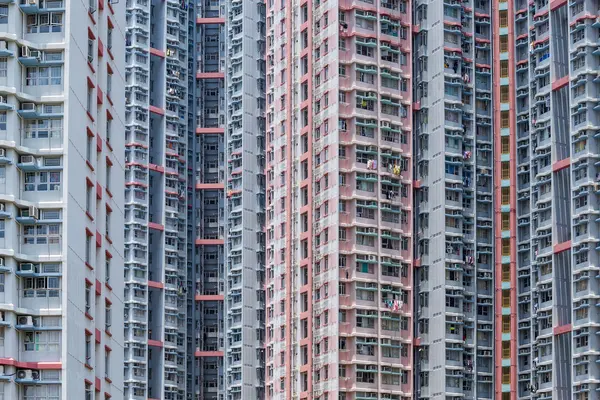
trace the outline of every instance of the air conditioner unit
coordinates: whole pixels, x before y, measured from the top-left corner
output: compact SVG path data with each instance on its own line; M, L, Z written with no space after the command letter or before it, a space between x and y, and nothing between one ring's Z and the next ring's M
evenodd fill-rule
M0 257L0 267L6 266L5 265L5 261L4 257Z
M0 212L4 212L6 211L6 207L5 203L0 203Z
M22 57L29 57L30 55L30 51L29 47L25 46L21 48L21 53Z
M0 103L5 104L7 104L8 103L7 98L6 96L0 96Z
M7 42L3 40L1 41L0 42L0 50L7 50Z
M6 157L6 149L2 148L0 148L0 157Z
M20 163L23 164L33 164L34 162L34 157L31 155L24 155L20 156Z
M25 102L27 103L21 103L21 110L26 111L34 111L36 107L35 104L36 103Z
M371 261L377 261L377 256L375 255L369 255L368 259Z
M17 379L26 380L39 380L39 371L36 371L28 369L29 370L19 370L17 373Z
M33 321L33 317L31 316L19 316L18 319L17 324L21 326L28 326L32 327L34 326Z
M34 206L30 206L29 209L29 217L31 217L37 220L38 218L39 220L39 208L38 208Z
M34 267L33 263L21 263L19 266L19 271L22 272L32 272L34 271Z
M382 127L390 127L390 122L386 121L382 121L381 124Z
M30 50L29 53L29 57L34 58L41 59L41 52L37 50Z
M28 0L28 3L31 5L37 5L37 0Z

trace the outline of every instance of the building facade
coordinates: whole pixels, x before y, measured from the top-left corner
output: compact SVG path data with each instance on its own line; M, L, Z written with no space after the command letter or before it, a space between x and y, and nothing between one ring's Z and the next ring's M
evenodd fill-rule
M412 79L411 3L404 1L294 1L267 1L267 135L266 362L266 399L411 399L415 394L413 384L413 237Z
M263 398L264 364L264 288L265 160L264 155L265 139L265 2L258 0L232 1L203 1L195 5L195 24L191 25L190 36L194 38L193 62L189 62L196 79L189 85L195 89L190 100L191 119L189 145L193 152L189 153L190 204L188 234L190 244L189 279L191 309L188 338L188 394L190 398L238 400L244 398Z
M475 399L493 399L494 364L493 233L494 206L492 202L494 183L492 76L492 2L485 0L415 2L415 35L414 39L416 88L414 92L417 109L414 115L416 186L415 196L417 252L416 257L415 298L418 344L416 366L416 398Z
M598 36L600 4L596 1L539 1L531 2L508 1L499 3L494 11L495 43L495 85L498 89L495 99L495 165L502 172L496 178L496 258L495 286L496 294L496 374L495 390L498 399L537 399L570 398L579 400L595 398L598 389L597 342L597 313L592 306L598 297L596 244L599 236L594 221L598 177L596 162L598 151L596 140L598 128Z
M124 5L106 1L72 2L58 0L4 1L0 6L0 371L0 399L122 398L124 389L122 371L124 346L123 329L123 283L120 271L124 261L124 248L121 230L124 220L124 137L124 56L125 28Z
M125 387L125 399L185 399L186 390L187 288L187 224L188 64L188 20L191 6L185 1L154 2L147 0L127 0L126 60L126 113L125 151L126 163L125 186L125 363L124 367Z

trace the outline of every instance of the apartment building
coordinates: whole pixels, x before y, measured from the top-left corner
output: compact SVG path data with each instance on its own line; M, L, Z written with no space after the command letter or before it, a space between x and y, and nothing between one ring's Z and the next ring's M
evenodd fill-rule
M185 399L187 319L187 210L188 78L188 22L190 6L184 1L153 2L148 0L128 0L126 4L127 14L125 92L126 100L125 123L125 153L126 163L125 186L125 305L124 318L125 324L124 399Z
M493 210L492 83L492 1L451 1L415 2L415 76L415 128L416 176L415 207L417 248L415 286L416 335L419 341L415 373L417 398L474 399L494 399L493 385L494 320L493 297Z
M264 171L265 124L264 120L265 98L265 3L259 0L227 1L205 1L196 5L194 62L189 64L194 69L196 81L189 86L195 88L193 122L189 142L194 151L190 156L190 180L193 194L189 225L191 248L190 274L193 310L190 318L191 358L188 377L188 394L203 399L222 399L263 398L264 386L264 264L265 184Z
M495 96L495 164L502 172L496 181L496 270L495 274L496 302L495 363L498 373L495 384L496 397L506 399L542 399L567 398L580 400L595 398L600 374L597 363L597 315L592 306L598 297L596 249L599 231L594 223L598 186L596 134L598 130L598 41L600 5L597 1L540 1L531 2L513 1L499 2L494 12L495 42L495 86L499 89Z
M267 1L267 149L266 348L266 399L310 398L315 399L413 399L413 272L412 81L411 4L407 1L385 0L295 1Z
M124 253L120 228L123 224L124 141L120 133L124 127L124 8L117 1L69 2L62 0L3 1L0 8L0 399L102 399L123 397L123 282L120 276Z

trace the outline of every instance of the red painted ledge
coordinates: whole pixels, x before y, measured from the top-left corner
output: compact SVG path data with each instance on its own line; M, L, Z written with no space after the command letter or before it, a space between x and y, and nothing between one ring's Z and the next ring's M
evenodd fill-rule
M568 85L569 81L569 76L567 75L563 76L563 77L556 80L552 83L552 90L554 91L558 90L567 85Z
M195 240L195 244L198 245L223 245L224 243L224 239L199 239L199 238Z
M157 165L149 163L148 166L149 169L160 173L164 173L164 167Z
M160 282L154 281L150 281L149 279L148 284L149 287L157 288L161 289L164 288L164 284Z
M224 134L224 128L217 128L219 127L211 128L205 128L197 127L196 130L196 134Z
M554 327L553 332L554 335L558 335L573 331L572 330L572 325L570 324L566 324L568 325L565 325Z
M197 183L196 185L196 189L201 190L208 190L212 189L223 190L224 188L224 183Z
M198 79L220 79L224 78L224 72L197 72L196 77Z
M224 24L225 22L225 18L221 18L218 17L214 18L197 18L196 21L197 24Z
M165 116L165 112L164 109L161 108L156 106L150 105L149 107L149 111L156 114Z
M14 366L18 368L31 369L43 370L56 369L62 369L62 362L22 362L15 360L12 358L0 358L0 365L5 365Z
M553 250L554 254L558 254L571 248L571 240L570 240L554 245Z
M223 357L224 353L223 351L204 351L196 350L195 353L195 357Z
M148 346L150 346L162 348L163 346L163 342L156 340L148 339Z
M163 58L165 57L165 52L161 50L153 48L150 48L150 54Z
M164 231L164 226L161 224L156 223L152 222L149 222L148 224L148 228L157 230L162 231Z
M224 295L195 295L195 301L223 301L224 299Z
M555 162L552 166L553 173L558 171L561 170L570 166L570 157L563 159Z

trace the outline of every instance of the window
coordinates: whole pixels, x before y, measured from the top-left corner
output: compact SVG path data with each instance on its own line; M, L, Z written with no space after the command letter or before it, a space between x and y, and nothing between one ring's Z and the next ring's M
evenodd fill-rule
M500 21L500 27L508 27L508 11L506 10L501 10L499 11Z
M3 274L0 274L0 293L4 293L5 289L5 274L1 273ZM2 333L3 335L3 330Z
M110 282L111 272L111 258L107 257L106 259L105 266L105 282L108 284Z
M92 303L92 293L91 283L86 282L85 293L85 313L90 314Z
M105 377L108 378L110 373L110 355L111 351L109 349L105 349Z
M7 129L7 115L6 111L2 111L1 113L0 111L0 131L6 131Z
M45 224L41 225L23 225L23 244L36 244L41 245L56 244L60 243L61 228L61 224Z
M86 382L85 385L85 400L93 400L93 389L91 384Z
M62 128L62 119L34 119L32 120L24 120L25 124L25 139L36 139L58 138L61 136Z
M88 85L87 92L87 100L86 109L88 113L91 113L92 112L93 102L93 88L89 86Z
M90 235L86 235L85 261L86 263L91 264L92 242L92 236Z
M88 134L89 135L86 135L87 142L86 143L86 160L90 162L92 162L93 148L93 142L94 136L92 136Z
M6 24L8 23L8 19L9 11L8 5L0 5L0 24Z
M23 400L59 400L61 395L60 384L46 384L44 385L27 385L23 386Z
M0 220L0 239L1 239L5 238L5 220Z
M105 235L108 237L110 237L110 222L111 214L107 208L106 212L105 221Z
M112 119L107 119L106 124L106 140L107 144L110 144L110 140L112 131Z
M509 128L509 112L507 111L502 111L501 114L501 128Z
M501 35L500 38L500 52L508 52L508 35Z
M51 33L62 32L63 28L63 13L54 12L50 13L35 14L27 15L26 23L27 27L26 33Z
M60 331L50 331L39 331L25 332L23 346L24 344L24 351L29 352L39 352L58 351L60 347L61 335Z
M60 190L61 186L61 172L58 171L54 172L48 172L45 171L41 172L27 172L25 175L25 180L24 191L56 191Z
M88 38L88 43L87 52L88 62L91 63L94 61L94 40Z
M37 86L60 85L62 84L62 66L52 66L50 67L28 67L26 70L26 86Z
M113 39L112 41L113 32L113 29L111 28L110 27L107 31L107 49L110 51L112 48Z
M85 362L87 365L91 365L92 351L92 334L86 331L85 334Z
M508 103L509 101L509 87L506 85L504 85L500 87L500 99L501 103Z
M92 189L93 187L86 182L86 212L91 215L92 215L93 196Z
M5 57L1 57L0 60L0 78L6 78L7 76L7 67L8 59ZM1 6L0 9L1 11Z
M105 189L109 191L110 191L111 183L111 172L112 168L111 164L107 163L106 166L106 170Z
M107 73L106 91L106 95L110 97L112 89L112 74L108 72Z
M58 298L60 291L60 277L46 277L27 278L23 280L23 297L28 298L43 298L47 297L52 298Z

